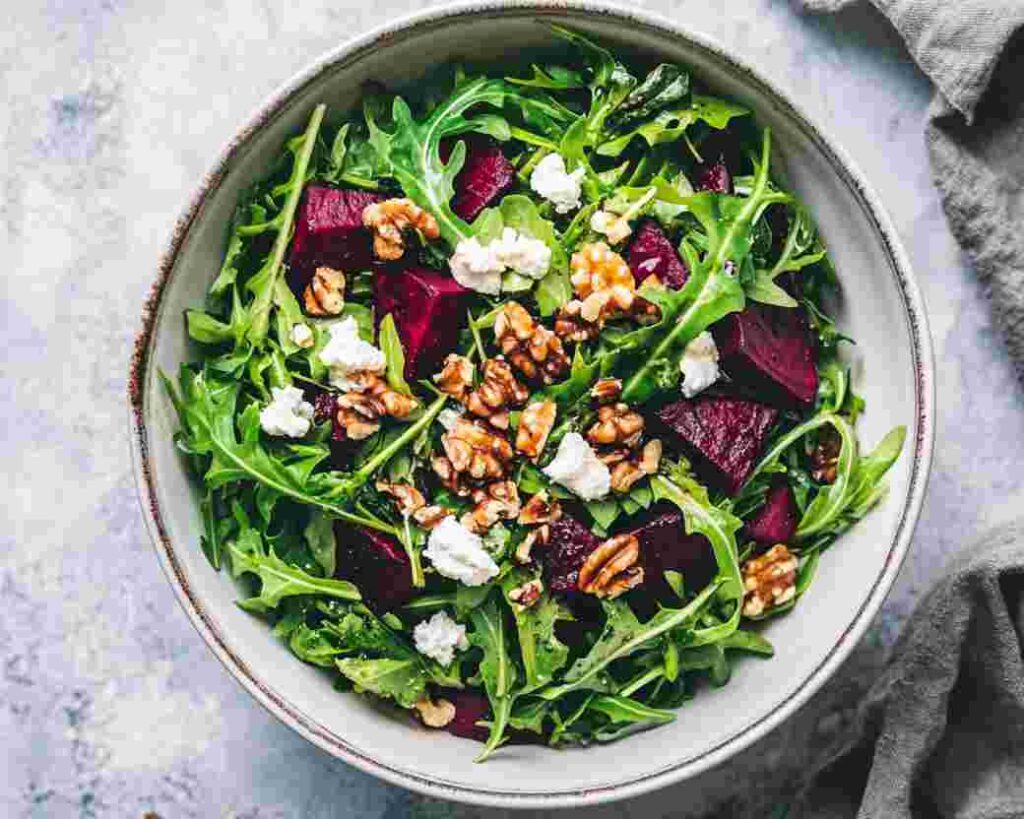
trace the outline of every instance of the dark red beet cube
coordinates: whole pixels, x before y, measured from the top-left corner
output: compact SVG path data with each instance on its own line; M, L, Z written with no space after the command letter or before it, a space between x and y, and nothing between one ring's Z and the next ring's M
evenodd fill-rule
M703 167L699 172L696 188L698 192L710 192L724 194L732 194L734 190L731 175L724 161L720 159L719 161Z
M405 376L410 379L426 377L436 371L446 355L453 351L458 341L458 335L466 317L471 291L461 286L449 275L425 268L380 267L375 270L373 285L376 318L378 322L389 313L393 315L406 357Z
M515 168L503 153L498 143L492 139L479 135L471 135L463 138L466 144L466 155L464 164L454 181L455 194L451 204L452 210L460 217L469 222L474 221L481 211L503 195L511 188L515 180ZM450 153L451 143L444 142L440 152L442 161L447 162Z
M339 522L334 526L338 545L338 564L337 575L356 584L367 603L379 611L393 610L406 602L414 595L409 560L398 541L380 532L367 528L347 526Z
M638 285L652 275L656 275L661 282L671 289L681 289L688 279L688 270L675 248L657 223L652 220L644 220L640 224L626 254L626 259Z
M363 226L362 213L366 205L385 199L383 195L362 190L337 188L315 184L306 187L299 205L289 259L291 285L297 289L305 286L316 267L323 265L346 271L367 269L373 261L371 232Z
M712 330L719 352L722 368L733 378L764 392L767 397L786 406L794 404L811 404L815 399L818 387L818 375L816 367L816 348L812 341L805 315L801 309L776 308L753 304L741 312L731 314L716 324Z
M455 718L446 726L446 730L453 735L483 742L487 740L489 735L489 728L475 724L489 718L490 704L485 694L477 690L445 688L439 690L439 696L451 702L455 707Z
M788 485L783 482L775 483L769 490L764 505L745 526L745 534L760 545L770 546L779 543L788 544L796 532L797 524L797 509L792 493Z
M702 534L686 534L683 517L679 511L669 506L657 506L645 521L628 532L639 539L641 563L644 568L644 588L663 601L671 600L674 595L664 578L664 571L670 570L682 573L688 590L695 591L702 588L714 578L717 566L711 544Z
M718 396L702 396L692 400L683 399L662 407L656 414L657 421L669 432L669 442L681 449L692 458L694 466L706 481L731 495L735 495L746 481L762 451L765 440L778 415L776 408L748 400Z
M554 591L565 592L573 592L577 590L577 586L579 571L588 555L599 545L600 541L583 523L568 515L564 515L558 520L551 524L551 536L543 555L546 570L548 587Z

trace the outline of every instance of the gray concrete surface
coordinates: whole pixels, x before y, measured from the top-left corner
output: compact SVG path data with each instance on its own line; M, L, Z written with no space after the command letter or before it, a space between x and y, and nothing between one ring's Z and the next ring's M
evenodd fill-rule
M141 304L175 215L217 149L265 94L321 50L419 4L267 0L144 2L135 0L24 0L6 5L0 36L0 149L3 277L0 281L0 440L6 525L0 532L0 734L5 768L0 783L0 814L11 817L140 816L150 810L163 817L477 816L480 812L422 799L380 783L319 752L261 710L224 672L179 611L143 531L129 469L125 403L126 371ZM587 815L766 815L843 724L918 596L948 556L970 536L1022 508L1024 404L979 288L947 229L929 175L921 130L931 90L879 17L864 8L828 20L800 16L782 0L735 0L720 4L683 0L645 4L718 39L766 69L841 139L883 195L920 276L932 318L938 360L939 444L930 490L914 548L889 603L843 672L790 724L702 781Z

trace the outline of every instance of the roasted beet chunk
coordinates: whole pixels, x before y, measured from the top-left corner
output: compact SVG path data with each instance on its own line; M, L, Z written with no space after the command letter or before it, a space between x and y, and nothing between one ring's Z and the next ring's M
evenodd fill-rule
M465 318L471 292L454 281L450 276L425 268L391 268L376 268L374 276L374 293L375 311L378 321L389 313L393 315L403 345L406 361L405 376L410 379L426 377L433 373L447 354L453 351L457 343L459 330Z
M719 396L704 396L693 400L680 400L665 406L656 413L657 420L669 431L669 442L684 450L694 461L694 465L707 482L732 495L736 494L748 477L761 453L767 435L778 415L778 411L772 407L751 401Z
M786 406L796 403L807 405L815 400L818 387L818 376L816 368L816 349L812 342L804 313L801 309L775 308L755 304L738 313L731 314L714 326L713 331L723 369L732 377L762 391L773 400Z
M352 189L342 189L321 185L311 185L306 188L299 206L289 260L293 287L304 287L315 268L322 265L342 270L359 270L368 268L373 260L371 233L363 226L362 211L367 205L385 199L381 194Z
M777 482L769 489L764 505L745 526L745 534L751 539L762 545L773 545L779 543L788 544L795 533L797 526L797 510L790 488L783 482Z
M480 726L475 723L488 718L490 707L487 697L479 691L468 689L451 689L447 688L439 690L439 697L450 701L455 707L455 717L446 727L447 731L456 736L485 742L490 734L487 726Z
M734 190L731 175L724 161L724 159L700 168L696 189L700 192L708 192L724 194L732 194Z
M651 220L644 220L638 227L634 238L627 251L626 258L638 285L653 274L670 289L681 289L688 279L688 270L674 247L657 223Z
M664 571L670 570L682 573L688 590L693 591L703 588L715 576L716 564L712 547L706 538L699 534L687 535L682 515L671 506L657 506L644 522L630 531L639 540L641 560L644 570L644 588L663 601L671 601L673 594L664 577Z
M396 608L409 600L414 594L411 578L411 570L408 558L399 543L391 537L370 529L352 527L337 523L335 529L338 546L338 576L354 582L368 603L379 611L387 611Z
M548 545L543 551L549 588L559 592L576 591L579 572L586 558L601 542L583 523L568 515L564 515L559 520L551 524L551 535Z
M464 220L473 222L481 211L509 190L515 180L515 168L504 155L499 145L492 139L477 135L466 137L466 157L462 168L454 181L455 194L451 204L453 211ZM442 152L442 160L447 161L451 146L446 144Z

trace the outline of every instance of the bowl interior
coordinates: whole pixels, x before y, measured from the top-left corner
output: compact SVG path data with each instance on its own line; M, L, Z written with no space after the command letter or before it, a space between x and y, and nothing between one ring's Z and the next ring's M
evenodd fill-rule
M572 10L507 8L472 12L449 12L367 41L320 64L267 109L227 153L193 217L185 222L168 262L169 271L152 320L137 402L141 481L160 549L190 616L235 675L272 710L327 749L399 783L446 797L502 804L554 805L630 795L700 771L766 732L811 693L838 664L883 598L905 551L923 484L929 445L928 339L915 291L866 194L819 135L757 79L714 50L654 25L612 14ZM775 133L776 154L791 185L806 200L826 237L846 292L840 326L858 341L854 363L855 382L869 407L858 428L868 448L896 423L908 426L908 449L892 471L890 496L821 560L818 577L794 614L770 623L765 632L777 648L774 660L743 663L726 688L705 690L680 710L675 723L607 745L562 752L540 747L508 747L485 765L473 765L476 744L389 718L363 698L335 693L325 675L293 658L260 621L235 607L236 590L225 573L215 574L200 552L196 489L171 441L176 420L155 376L158 368L170 373L190 356L182 319L182 310L200 303L219 266L230 217L240 191L264 173L288 136L301 129L313 105L324 100L336 117L357 103L361 85L370 80L392 84L412 82L437 63L459 58L516 65L524 47L559 47L544 24L553 17L609 42L688 65L718 92L746 102Z

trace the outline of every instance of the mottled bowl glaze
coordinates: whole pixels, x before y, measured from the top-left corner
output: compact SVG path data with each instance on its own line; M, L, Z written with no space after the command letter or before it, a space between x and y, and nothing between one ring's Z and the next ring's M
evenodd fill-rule
M241 684L270 711L326 751L391 782L437 797L497 806L536 808L583 805L630 797L700 774L771 731L808 699L841 664L877 612L905 556L922 501L931 457L934 417L932 352L922 300L894 231L877 198L843 151L760 74L705 38L645 13L592 3L580 5L475 3L431 11L388 26L328 53L270 97L224 149L180 219L158 269L133 361L130 398L135 466L145 516L162 563L182 605L209 646ZM821 561L818 578L793 615L771 622L766 631L778 650L773 661L742 663L728 686L704 691L680 710L676 722L608 745L557 751L542 747L512 746L481 766L473 764L476 744L389 718L363 697L335 693L325 675L293 658L263 623L235 607L236 590L226 575L213 572L200 551L196 488L172 442L175 419L157 378L158 368L171 373L190 355L181 311L199 303L218 269L231 214L240 191L264 173L288 136L300 130L315 103L326 101L336 116L355 104L363 82L409 83L434 65L457 57L512 62L523 48L556 45L545 23L566 24L622 47L688 65L718 91L746 102L775 133L778 157L789 183L808 202L829 244L846 291L841 327L858 342L854 377L870 408L858 427L866 446L871 446L894 424L908 426L908 447L892 472L890 496Z

